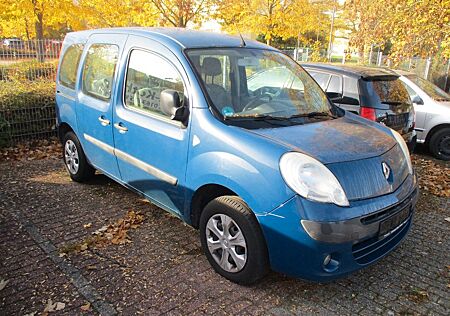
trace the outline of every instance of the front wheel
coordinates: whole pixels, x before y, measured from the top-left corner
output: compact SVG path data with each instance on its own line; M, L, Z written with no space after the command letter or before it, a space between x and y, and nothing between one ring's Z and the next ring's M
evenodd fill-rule
M63 141L63 158L65 166L72 180L78 182L83 182L91 178L95 174L95 170L87 161L86 157L79 141L75 134L73 132L69 132L65 134Z
M269 266L267 250L264 238L260 227L253 213L243 200L235 196L223 196L213 200L206 206L201 215L200 222L200 235L202 247L209 262L218 273L233 282L243 284L251 284L262 278L269 271Z
M446 161L450 161L450 127L446 127L440 129L431 136L429 146L431 152L436 158L441 159Z

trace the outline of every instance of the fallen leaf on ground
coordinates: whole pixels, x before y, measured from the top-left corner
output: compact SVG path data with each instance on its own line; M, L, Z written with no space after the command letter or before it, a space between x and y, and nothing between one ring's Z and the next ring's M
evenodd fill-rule
M2 280L4 279L0 280L0 291L4 289L9 282L9 280Z
M450 222L450 217L446 217L445 220L445 221Z
M131 210L126 213L124 217L119 219L114 223L102 227L94 231L91 236L76 244L67 244L60 248L59 252L64 253L79 252L84 251L90 248L98 248L109 244L120 245L131 243L128 233L129 230L138 228L140 224L144 221L144 215L138 212Z
M80 246L80 250L83 251L87 250L88 249L88 245L85 243L84 243Z
M416 289L411 291L407 294L407 298L411 301L418 303L424 302L424 301L429 299L429 294L425 291Z
M36 140L22 143L15 146L16 147L2 148L0 150L0 161L4 160L5 161L30 160L28 161L51 158L54 159L58 159L62 157L62 148L60 143L57 138L52 138L49 140Z
M83 311L89 311L90 309L91 304L89 302L87 303L86 304L81 306L80 309Z
M65 308L65 303L59 302L57 302L53 303L51 299L48 299L47 304L45 307L43 312L42 315L48 315L48 313L57 311L61 310Z
M421 189L430 193L437 196L444 197L450 197L450 169L447 165L441 164L429 159L420 158L420 156L414 155L411 156L419 181L419 185Z
M82 226L86 229L90 228L92 225L92 223L87 223L89 224L85 224Z

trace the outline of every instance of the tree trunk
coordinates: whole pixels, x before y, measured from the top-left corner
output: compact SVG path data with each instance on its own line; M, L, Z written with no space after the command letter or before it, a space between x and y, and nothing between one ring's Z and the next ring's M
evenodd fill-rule
M186 24L180 12L180 16L178 18L178 25L176 26L184 28L186 27Z
M44 60L44 43L43 38L44 40L43 31L43 13L37 6L37 2L33 0L34 11L36 18L35 25L35 29L37 41L37 58L39 62L43 62Z
M25 16L24 20L25 24L25 28L26 36L27 40L30 41L30 36L29 25L28 20Z

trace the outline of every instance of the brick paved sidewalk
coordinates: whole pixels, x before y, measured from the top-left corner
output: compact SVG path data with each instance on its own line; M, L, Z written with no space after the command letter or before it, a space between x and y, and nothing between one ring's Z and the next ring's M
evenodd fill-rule
M46 159L38 161L0 163L0 279L9 281L0 292L0 315L41 315L48 301L64 303L64 308L51 314L83 315L96 314L184 314L272 314L279 315L302 314L425 314L448 315L450 311L450 241L450 223L444 220L450 216L450 200L429 195L421 195L412 231L400 248L378 263L346 278L327 284L316 284L272 273L256 286L244 287L230 283L213 272L201 251L197 232L174 217L142 200L138 196L99 174L90 184L78 184L70 181L59 160ZM129 232L132 243L116 245L60 256L59 250L70 244L80 243L95 230L124 216L130 210L141 211L145 216L145 222L140 227Z

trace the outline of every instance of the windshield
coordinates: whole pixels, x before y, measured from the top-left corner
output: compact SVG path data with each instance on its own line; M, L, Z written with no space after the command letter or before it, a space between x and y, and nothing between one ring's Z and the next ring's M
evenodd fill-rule
M406 75L406 77L414 83L433 99L437 101L450 101L450 95L432 83L415 75Z
M332 119L335 111L324 93L311 77L296 63L281 53L269 50L242 48L212 48L210 49L192 49L187 51L188 56L203 82L212 104L225 120L242 119L274 118L289 120L295 120L301 117L305 119Z

